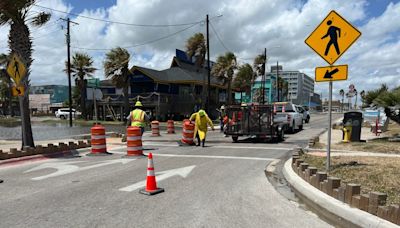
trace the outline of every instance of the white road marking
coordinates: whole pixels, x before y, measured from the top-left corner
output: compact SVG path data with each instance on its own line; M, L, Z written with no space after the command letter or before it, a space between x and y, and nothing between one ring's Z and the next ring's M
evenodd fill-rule
M157 156L174 157L178 157L197 158L208 158L225 159L229 159L248 160L253 160L270 161L274 161L279 159L269 158L252 157L248 157L230 156L223 156L205 155L194 155L176 154L165 154L153 153L153 156Z
M53 162L45 163L33 168L26 171L23 173L27 173L39 170L51 168L56 170L56 171L47 175L32 178L32 180L41 180L49 178L68 174L73 173L80 171L83 171L108 165L120 163L125 164L136 159L115 159L113 160L105 161L98 164L93 165L84 167L80 167L75 165L70 164L85 162L83 161L61 162Z
M181 176L182 178L186 178L196 166L194 164L193 166L189 166L176 169L168 170L156 173L156 180L159 182L168 178L175 176ZM119 188L120 191L131 192L141 188L144 188L146 185L146 180L144 180L120 189Z
M229 146L217 145L209 144L209 147L207 148L213 148L232 149L243 149L268 150L285 150L285 151L294 149L294 147L265 147L239 146ZM150 143L144 143L145 146L158 146L175 147L179 147L179 145L169 144L156 144L152 143L148 142ZM120 148L124 148L126 147L122 147Z

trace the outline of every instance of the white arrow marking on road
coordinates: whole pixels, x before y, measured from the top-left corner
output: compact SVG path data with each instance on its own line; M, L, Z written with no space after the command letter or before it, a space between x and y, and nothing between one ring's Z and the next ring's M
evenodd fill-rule
M84 162L85 161L62 162L55 162L45 163L24 172L25 173L27 173L39 170L51 168L56 169L57 171L47 175L32 178L32 180L40 180L72 173L80 171L83 171L91 169L118 163L126 164L131 161L136 159L117 159L113 160L105 161L104 162L97 164L89 166L84 167L80 167L75 165L71 165L71 164Z
M196 166L194 164L193 166L189 166L176 169L168 170L156 173L156 180L159 182L168 178L175 176L181 176L182 178L186 178ZM129 186L122 188L118 189L121 191L130 192L137 190L146 186L146 180L142 181L141 181Z

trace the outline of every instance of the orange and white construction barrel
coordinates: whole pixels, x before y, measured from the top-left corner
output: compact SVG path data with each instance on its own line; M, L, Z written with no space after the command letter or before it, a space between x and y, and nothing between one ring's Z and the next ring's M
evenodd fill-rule
M167 123L167 134L175 134L174 121L172 120L168 120Z
M192 145L194 144L193 139L194 135L194 131L195 125L189 120L184 120L183 125L182 137L181 142L185 144Z
M151 123L152 135L150 136L160 136L159 121L152 121Z
M105 127L100 124L95 124L91 129L91 153L87 154L90 155L107 155L111 153L107 153L106 139L105 132Z
M126 133L127 137L127 156L141 156L143 155L142 136L141 129L140 127L130 126L127 129Z

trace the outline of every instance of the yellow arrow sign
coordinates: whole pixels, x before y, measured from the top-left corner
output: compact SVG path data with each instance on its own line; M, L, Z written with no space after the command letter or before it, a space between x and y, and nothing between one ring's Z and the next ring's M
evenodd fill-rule
M13 54L7 66L7 72L12 79L13 77L13 79L17 86L18 85L19 85L21 80L26 76L27 70L25 65L21 60L21 59L17 54Z
M15 87L12 87L12 95L15 96L23 96L25 94L25 90L23 86L19 86Z
M348 76L348 65L338 65L338 66L318 67L315 70L315 81L317 82L332 81L347 80Z
M335 11L331 11L328 15L310 35L304 42L310 47L318 54L327 62L331 65L336 62L345 51L358 39L362 32L359 31L348 22Z

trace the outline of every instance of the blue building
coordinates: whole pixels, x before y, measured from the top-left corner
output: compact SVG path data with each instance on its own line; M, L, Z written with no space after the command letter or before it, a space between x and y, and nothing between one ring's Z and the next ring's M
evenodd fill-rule
M267 103L275 102L276 100L276 76L272 74L267 74L265 78L265 82L264 86L265 90L264 96L265 95L264 101ZM261 102L262 98L262 94L261 90L262 84L262 77L260 76L256 78L256 79L252 86L251 91L251 98L252 102Z

